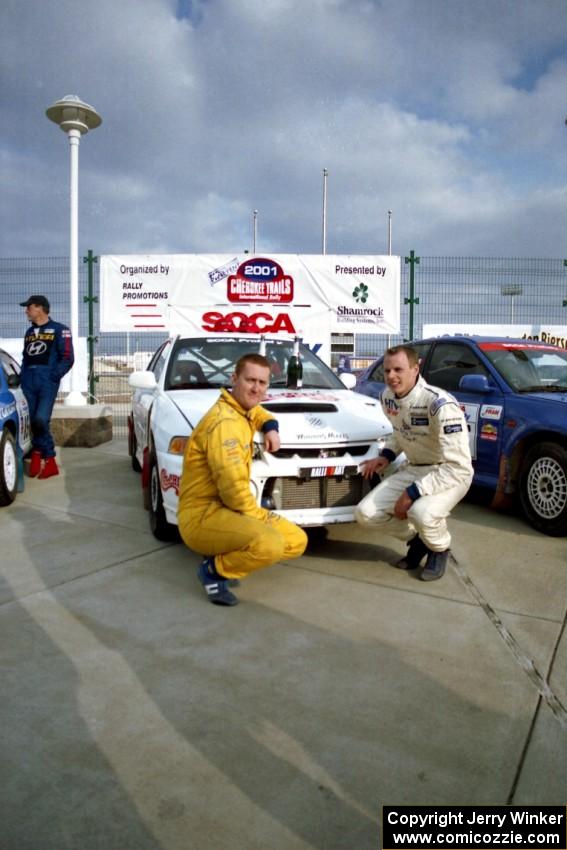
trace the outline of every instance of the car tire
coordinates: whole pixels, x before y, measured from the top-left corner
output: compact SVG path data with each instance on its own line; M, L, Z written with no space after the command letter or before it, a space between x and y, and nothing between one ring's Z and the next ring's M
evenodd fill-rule
M18 483L18 464L16 444L14 437L10 431L4 428L0 440L0 506L5 506L11 504L14 500L16 496Z
M138 473L141 473L142 468L136 456L137 444L132 414L128 418L128 453L131 459L131 465L133 470Z
M160 541L167 542L177 541L180 539L177 526L167 522L163 501L160 483L159 469L155 453L152 452L149 461L149 516L150 528L154 536Z
M562 536L567 534L567 448L552 442L543 442L532 447L525 456L520 473L520 499L522 508L531 525L541 532L550 536Z

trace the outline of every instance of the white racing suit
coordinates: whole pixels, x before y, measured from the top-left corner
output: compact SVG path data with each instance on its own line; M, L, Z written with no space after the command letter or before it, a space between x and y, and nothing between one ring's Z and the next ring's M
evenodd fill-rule
M387 387L381 397L382 407L392 426L393 430L380 454L392 461L403 451L407 460L401 464L400 468L387 477L360 502L355 513L358 523L379 526L387 533L406 541L417 534L431 551L443 551L449 548L451 539L447 526L446 519L456 504L464 497L470 486L473 474L466 419L456 399L445 391L427 384L420 375L415 386L404 398L398 398ZM405 489L414 500L404 521L396 519L393 513L394 504Z

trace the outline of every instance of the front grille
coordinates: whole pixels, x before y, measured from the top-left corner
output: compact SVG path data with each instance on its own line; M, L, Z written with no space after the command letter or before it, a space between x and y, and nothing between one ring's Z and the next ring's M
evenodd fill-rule
M369 451L370 445L363 445L349 446L324 449L325 454L323 456L321 446L310 448L303 446L295 448L282 448L272 454L277 458L290 458L296 456L303 458L315 458L319 457L330 458L340 458L348 455L353 456L360 456L364 455Z
M368 487L364 486L366 482L361 475L347 477L337 477L307 480L295 478L274 478L267 480L263 495L272 497L277 510L287 510L310 509L353 506L359 503Z

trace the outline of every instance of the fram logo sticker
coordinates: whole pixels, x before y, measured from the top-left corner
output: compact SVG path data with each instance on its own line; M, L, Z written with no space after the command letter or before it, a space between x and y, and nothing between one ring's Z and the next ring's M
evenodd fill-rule
M494 420L500 420L502 415L503 408L500 406L482 405L480 410L480 414L481 418L489 419Z

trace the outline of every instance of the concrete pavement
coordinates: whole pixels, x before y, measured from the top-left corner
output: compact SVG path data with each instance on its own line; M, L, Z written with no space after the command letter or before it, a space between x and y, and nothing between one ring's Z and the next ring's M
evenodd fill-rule
M13 505L1 511L0 655L2 663L2 713L0 847L4 850L304 850L369 850L380 846L379 825L381 804L564 804L567 799L567 540L541 536L516 517L498 514L470 501L460 504L452 519L454 561L443 580L427 584L391 567L405 547L354 526L332 527L327 541L313 545L302 559L265 570L242 583L236 609L210 606L194 574L199 558L182 545L161 544L149 532L137 475L131 470L124 439L91 449L61 448L62 476L44 481L30 480Z

